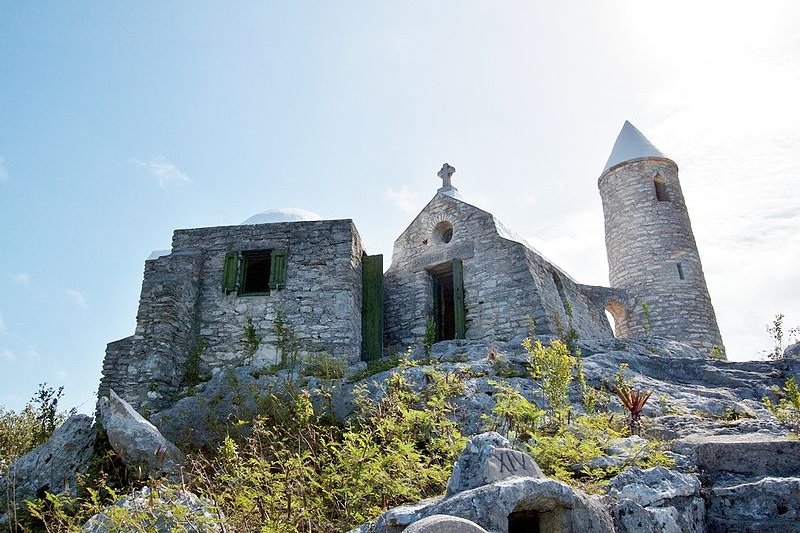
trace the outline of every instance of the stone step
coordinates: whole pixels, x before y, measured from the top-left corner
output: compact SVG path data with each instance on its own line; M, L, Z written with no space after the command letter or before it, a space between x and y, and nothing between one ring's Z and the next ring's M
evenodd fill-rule
M735 476L748 479L758 479L766 477L800 477L800 441L784 439L762 435L735 435L705 436L703 442L696 442L695 455L696 463L701 477L707 485L714 484L714 480Z

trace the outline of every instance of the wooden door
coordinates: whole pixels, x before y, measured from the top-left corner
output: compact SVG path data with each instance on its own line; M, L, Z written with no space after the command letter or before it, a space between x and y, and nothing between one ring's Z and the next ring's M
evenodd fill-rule
M383 255L374 255L362 257L362 360L369 360L381 357L383 353L383 333L384 325L383 302Z

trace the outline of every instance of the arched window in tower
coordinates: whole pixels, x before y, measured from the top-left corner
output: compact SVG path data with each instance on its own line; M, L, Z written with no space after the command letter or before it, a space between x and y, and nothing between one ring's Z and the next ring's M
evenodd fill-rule
M657 201L662 202L666 202L670 201L667 190L665 180L660 174L656 174L654 178L654 184L656 196Z

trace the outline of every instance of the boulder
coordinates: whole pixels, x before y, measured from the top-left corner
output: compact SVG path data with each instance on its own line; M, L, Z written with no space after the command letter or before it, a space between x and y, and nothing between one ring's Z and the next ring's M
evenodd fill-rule
M428 516L439 514L458 516L471 521L492 532L505 533L509 531L557 531L566 533L575 532L614 532L613 524L610 514L599 500L556 480L527 477L512 477L473 489L460 492L442 500L424 510L421 514Z
M282 396L286 390L300 387L310 392L315 409L319 414L332 408L334 415L341 419L352 414L355 408L353 400L353 385L345 380L320 380L316 378L299 378L289 370L281 370L274 374L262 368L249 366L222 369L214 374L210 380L197 385L191 391L191 395L180 399L172 406L152 415L150 420L168 440L181 445L187 445L193 448L214 450L226 435L240 436L249 432L250 424L240 424L241 420L248 423L262 413L270 395ZM316 393L323 388L330 393L330 397Z
M404 533L487 533L485 529L470 521L462 518L446 515L432 515L416 522L404 530Z
M162 533L170 533L176 531L189 531L207 533L223 531L222 518L210 502L184 490L166 487L155 489L146 486L122 498L112 506L93 516L82 526L81 531L85 533L104 533L118 531L146 531Z
M171 442L164 438L155 426L145 419L131 406L111 390L109 396L100 399L99 408L103 426L111 446L132 474L140 479L176 476L185 460L184 454Z
M543 473L532 457L516 450L512 449L509 441L496 432L490 432L477 435L468 441L465 448L457 459L447 486L447 496L489 484L513 476L540 478L545 478Z
M645 531L653 533L685 533L679 524L680 514L674 507L660 508L646 508L631 500L625 499L614 504L611 510L617 532L622 533L636 533Z
M701 483L696 475L679 473L662 467L643 469L633 467L626 470L611 480L608 490L608 496L614 502L609 504L617 529L624 532L645 531L702 533L705 529L705 505L700 496Z
M91 416L81 414L71 416L59 427L54 431L48 441L30 451L11 464L5 477L0 476L0 503L5 500L10 508L21 507L22 501L44 496L45 492L75 494L77 482L76 477L87 470L93 453L96 434ZM4 505L0 507L4 512L7 507Z
M701 485L699 479L694 474L683 474L660 467L656 467L643 470L635 466L626 470L611 480L608 490L609 496L618 499L628 499L642 506L659 506L676 498L698 496Z
M791 359L796 360L800 359L800 342L795 342L787 347L784 351L783 355L784 359Z
M374 525L365 525L352 531L362 533L398 533L408 526L433 515L443 515L460 517L494 533L506 533L510 531L557 531L566 533L591 532L613 533L612 517L600 500L556 480L527 477L510 477L490 484L459 492L449 497L433 499L411 506L404 506L387 511L377 519Z

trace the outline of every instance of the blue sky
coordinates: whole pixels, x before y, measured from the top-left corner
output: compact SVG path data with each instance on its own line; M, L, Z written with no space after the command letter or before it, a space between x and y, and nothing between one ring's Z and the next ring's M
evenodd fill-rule
M329 218L353 218L370 252L391 255L391 243L440 185L435 173L446 160L458 169L453 180L467 200L494 213L582 283L606 284L607 272L597 180L623 121L629 118L660 150L677 161L711 293L730 356L748 360L770 345L764 326L775 313L785 312L787 325L800 325L800 250L800 128L800 9L792 2L574 2L565 7L551 2L327 2L243 3L177 2L0 2L0 405L18 409L42 381L65 386L65 406L91 412L105 344L133 333L144 261L152 250L168 248L175 228L235 224L266 208L303 207Z

